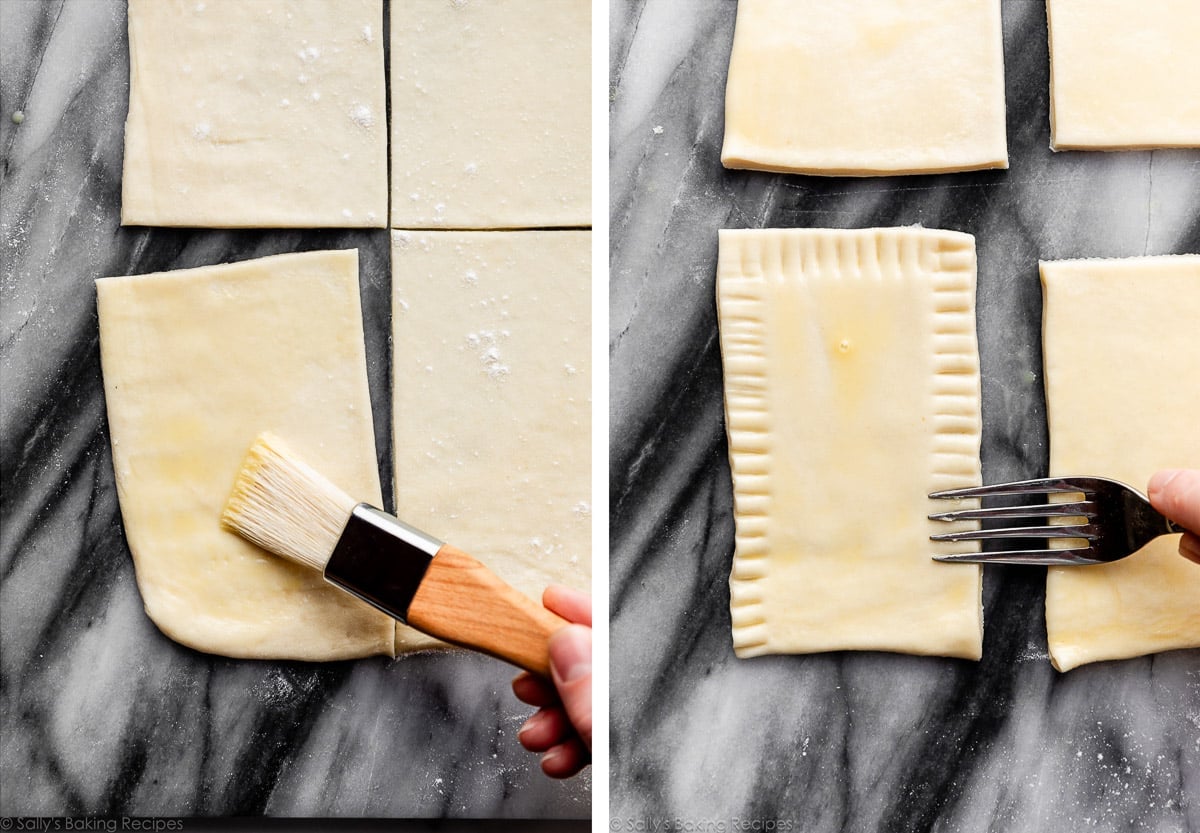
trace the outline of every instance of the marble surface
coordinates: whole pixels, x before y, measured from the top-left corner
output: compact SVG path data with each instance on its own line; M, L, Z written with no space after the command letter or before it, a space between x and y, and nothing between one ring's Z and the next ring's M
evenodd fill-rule
M985 477L990 482L1045 474L1048 452L1041 370L1038 259L1200 252L1200 152L1058 153L1049 151L1047 21L1041 0L1003 0L1010 170L901 178L831 179L724 170L720 163L724 82L737 4L721 0L632 0L611 4L610 138L611 142L610 410L611 592L611 829L851 831L1200 831L1200 651L1181 651L1056 673L1048 661L1043 620L1044 570L989 567L985 580L985 658L981 663L862 652L735 660L731 648L728 585L733 533L714 293L718 228L925 224L977 235Z
M199 654L169 641L144 615L120 521L105 419L93 278L228 262L286 251L358 247L380 472L390 484L389 309L388 232L169 230L119 227L122 142L129 74L123 1L4 0L0 5L0 145L3 161L0 373L2 377L3 530L0 539L0 816L114 814L210 816L587 817L591 776L552 783L518 744L515 733L529 712L509 692L510 666L479 656L440 654L322 664L240 661ZM17 127L9 116L19 108L27 118Z

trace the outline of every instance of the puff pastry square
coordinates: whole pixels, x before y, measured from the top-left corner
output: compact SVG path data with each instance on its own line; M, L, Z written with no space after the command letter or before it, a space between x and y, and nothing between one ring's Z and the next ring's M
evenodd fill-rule
M1200 255L1124 259L1058 261L1041 263L1044 298L1044 360L1049 427L1051 475L1090 474L1112 477L1142 490L1156 469L1200 466L1200 433L1198 429L1200 364L1196 324L1200 319ZM1200 646L1200 567L1177 555L1178 535L1158 538L1134 556L1111 564L1079 568L1050 568L1047 583L1046 614L1049 648L1054 666L1062 672L1086 663Z
M122 225L217 227L385 227L388 216L382 0L129 0L128 15L131 78L125 136L122 205Z
M1200 147L1200 3L1191 0L1047 0L1051 60L1051 108L1052 148L1059 150L1113 150L1166 147Z
M731 587L733 641L737 656L841 650L879 650L979 659L982 647L981 572L977 565L936 563L930 556L950 550L929 540L934 525L925 516L939 509L926 497L930 491L980 484L980 382L975 323L975 247L970 234L916 228L854 230L721 230L717 282L729 449L734 486L736 538Z
M1000 0L857 0L848 3L825 0L739 0L726 91L723 160L725 167L826 175L862 175L957 171L1007 167Z
M469 229L590 226L591 172L591 2L585 0L406 0L391 9L392 198L391 225L397 228Z
M492 232L393 231L394 427L396 497L401 518L474 554L520 591L537 600L549 582L586 589L590 582L591 516L590 231L561 230Z
M381 499L369 397L359 293L357 252L350 250L281 255L232 264L97 281L101 359L118 497L147 615L172 639L199 650L235 657L328 660L393 653L396 624L390 618L329 584L316 572L269 554L221 527L220 515L249 446L260 432L268 429L287 439L297 452L356 498L376 503Z

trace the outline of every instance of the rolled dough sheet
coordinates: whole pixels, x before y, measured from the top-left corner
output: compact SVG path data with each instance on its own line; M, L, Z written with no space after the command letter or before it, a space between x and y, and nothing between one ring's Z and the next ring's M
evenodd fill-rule
M847 3L824 0L739 0L726 91L726 122L722 161L726 167L826 175L861 175L957 171L1007 167L1000 0L857 0Z
M493 0L465 2L446 0L409 0L391 13L392 201L391 225L398 228L493 228L590 226L591 96L591 3L586 0Z
M979 659L982 646L981 571L977 565L940 564L930 558L948 546L931 542L929 512L949 509L926 498L930 491L980 484L980 386L974 310L975 248L970 234L914 228L852 230L721 230L717 282L728 436L734 487L736 537L731 586L733 641L737 656L841 650L879 650Z
M1200 320L1200 255L1043 262L1040 267L1044 293L1044 347L1051 475L1091 474L1116 478L1144 491L1149 477L1160 468L1200 467L1200 434L1198 430L1200 357L1196 344L1196 322ZM1090 662L1131 657L1174 649L1200 646L1200 567L1178 556L1178 535L1157 539L1134 556L1106 565L1048 570L1046 612L1049 648L1054 666L1062 671Z
M129 0L128 13L131 76L129 113L126 124L122 205L122 225L222 227L386 227L387 175L382 0Z
M590 231L413 232L393 232L394 411L395 479L399 517L475 555L522 592L537 600L552 581L587 590L590 579Z
M353 495L378 504L381 496L374 444L358 287L356 250L282 255L232 264L97 281L101 356L118 496L138 583L148 615L170 638L195 649L234 657L327 660L393 653L394 621L325 582L319 574L269 554L220 527L220 515L247 450L259 432L269 429L286 438L296 451Z
M1200 4L1193 0L1047 0L1051 60L1051 111L1052 147L1057 150L1115 150L1164 147L1200 147L1200 11Z

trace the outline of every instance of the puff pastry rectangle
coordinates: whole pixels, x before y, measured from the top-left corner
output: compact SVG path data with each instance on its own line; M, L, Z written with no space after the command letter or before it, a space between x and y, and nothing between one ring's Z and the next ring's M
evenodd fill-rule
M131 72L122 187L122 225L221 227L385 227L387 223L387 149L382 0L129 0L128 15Z
M1052 475L1089 474L1110 477L1142 489L1156 469L1200 466L1200 355L1196 340L1200 309L1200 255L1044 262L1040 265L1044 294L1044 357ZM1111 564L1079 568L1050 568L1047 583L1046 616L1050 654L1055 667L1064 671L1086 663L1200 646L1200 568L1177 554L1178 536L1161 537L1133 556Z
M406 0L391 12L392 203L391 224L395 228L474 229L590 226L591 187L591 3L587 0Z
M864 175L954 171L1007 167L1006 133L1000 0L739 0L725 98L725 134L721 160L726 167L826 175Z
M730 458L734 484L736 543L730 587L734 646L738 656L857 649L980 658L982 644L979 566L932 562L943 545L931 543L929 491L980 484L980 383L974 311L975 251L971 235L918 228L854 230L725 230L720 233L717 286Z
M399 517L474 554L521 591L537 599L550 582L586 589L590 581L591 506L590 231L491 232L393 231L394 420L396 497Z
M265 429L280 434L305 458L356 498L377 503L381 498L370 406L359 295L357 253L351 250L288 254L224 265L97 281L101 359L117 489L125 530L146 612L166 635L195 649L234 657L328 660L392 653L397 625L390 618L325 582L319 573L264 552L221 526L220 515L251 442Z
M1047 0L1051 60L1051 110L1052 148L1059 150L1117 150L1164 147L1200 147L1200 3L1191 0Z

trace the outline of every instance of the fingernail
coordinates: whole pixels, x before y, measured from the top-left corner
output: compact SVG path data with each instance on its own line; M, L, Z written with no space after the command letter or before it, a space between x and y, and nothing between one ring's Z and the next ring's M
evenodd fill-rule
M518 738L529 731L535 729L540 724L542 717L542 712L537 712L528 719L521 727L518 731Z
M545 766L554 762L564 754L564 750L560 747L556 746L544 753L541 758L542 765Z
M1183 471L1182 469L1168 469L1156 472L1149 481L1148 488L1148 494L1156 494L1167 488L1171 481Z
M587 627L579 625L570 625L554 633L549 640L550 661L553 674L559 681L567 683L591 674L591 632Z

